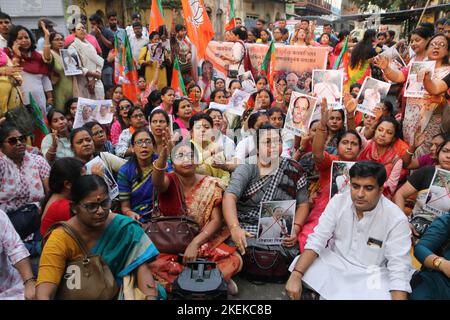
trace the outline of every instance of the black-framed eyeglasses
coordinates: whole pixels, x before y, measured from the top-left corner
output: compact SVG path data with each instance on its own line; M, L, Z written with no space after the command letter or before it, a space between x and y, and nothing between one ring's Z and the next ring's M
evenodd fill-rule
M154 145L153 144L151 139L146 139L144 140L138 140L134 142L134 145L141 147L143 147L145 145L150 146Z
M15 137L11 137L7 139L4 141L2 142L5 142L13 146L17 145L19 141L23 144L26 142L27 138L27 137L23 135L21 136Z
M103 210L107 210L111 208L111 204L112 202L110 198L108 198L99 203L79 203L80 206L85 209L88 213L93 214L95 214L98 210L100 206Z
M131 106L129 103L128 105L124 105L119 107L119 110L123 111L124 110L128 110L132 107Z

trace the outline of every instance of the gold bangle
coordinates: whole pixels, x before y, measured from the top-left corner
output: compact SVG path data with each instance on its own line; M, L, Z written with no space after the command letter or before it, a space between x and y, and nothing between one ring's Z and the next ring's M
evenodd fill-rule
M158 171L165 171L168 167L168 165L166 161L166 166L163 168L161 168L157 167L155 163L158 159L154 161L153 164L153 168Z

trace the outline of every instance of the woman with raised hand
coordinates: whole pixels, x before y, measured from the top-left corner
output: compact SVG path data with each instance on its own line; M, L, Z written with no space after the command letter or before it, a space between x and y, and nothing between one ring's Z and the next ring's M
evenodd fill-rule
M223 191L219 179L203 175L197 173L198 154L193 144L186 139L172 149L171 137L167 129L163 141L163 148L158 159L154 162L153 179L154 186L158 193L159 208L162 215L179 215L183 214L182 206L187 208L186 214L195 220L199 226L200 232L191 242L183 253L183 263L192 262L199 258L205 258L210 261L216 262L228 284L228 293L237 294L238 288L231 278L242 269L242 261L235 249L223 243L229 236L229 230L223 227L223 220L221 207ZM183 271L183 266L175 262L176 256L162 252L151 266L154 274L165 282L165 286L170 292L174 279ZM172 154L174 173L165 173L168 166L169 154Z
M45 136L43 140L41 145L41 149L42 153L49 163L52 163L56 160L65 157L72 157L73 153L71 149L69 140L70 132L69 126L66 118L62 111L53 108L48 112L47 116L47 120L51 128L52 132Z
M337 155L332 155L325 150L328 130L328 119L331 115L333 111L328 109L327 103L325 97L321 102L321 118L314 136L312 147L313 158L316 170L319 172L319 188L317 197L313 201L311 212L307 218L305 223L302 227L298 238L300 246L300 250L302 253L308 237L317 225L320 217L328 204L330 195L331 173L333 161L356 161L357 158L362 148L362 141L359 135L353 130L349 130L341 134L337 138Z
M420 146L415 152L416 157L430 153L431 141L432 137L440 132L443 121L443 115L446 103L446 100L443 94L439 95L431 95L427 93L421 98L407 97L402 124L404 137L406 142L411 145L414 143L414 135L417 131L419 127L425 132L425 143ZM428 60L436 62L433 79L443 79L446 75L450 74L449 47L450 40L444 34L436 34L430 38L425 47L427 54ZM377 66L383 70L384 74L387 79L396 83L403 83L407 80L408 72L410 72L410 67L405 67L401 71L391 68L389 59L380 55L374 61Z

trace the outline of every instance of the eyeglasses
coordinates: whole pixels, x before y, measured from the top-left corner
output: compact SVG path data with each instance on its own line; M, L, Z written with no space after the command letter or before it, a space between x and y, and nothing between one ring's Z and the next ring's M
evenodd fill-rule
M146 117L142 114L135 114L137 115L132 115L131 118L136 119L140 118L144 118Z
M430 45L430 47L437 48L444 48L448 45L444 42L431 42Z
M124 105L119 107L119 110L123 111L124 110L128 110L132 107L131 106L129 103L128 105Z
M8 138L8 139L4 141L12 146L13 146L17 145L19 141L23 144L26 142L27 137L23 135L18 137L14 137Z
M95 214L98 210L100 206L103 210L107 210L111 208L111 204L112 202L110 198L108 198L103 201L99 203L79 203L80 206L85 209L88 213L93 214Z
M143 140L138 140L134 142L134 144L140 147L143 147L145 145L152 146L153 144L151 139L147 139Z
M174 155L174 160L180 161L184 159L191 160L193 158L194 154L193 152L188 152L190 153L184 153L186 154L181 153L177 154Z
M104 131L102 130L100 130L96 132L92 134L92 135L96 137L99 136L99 137L104 135Z

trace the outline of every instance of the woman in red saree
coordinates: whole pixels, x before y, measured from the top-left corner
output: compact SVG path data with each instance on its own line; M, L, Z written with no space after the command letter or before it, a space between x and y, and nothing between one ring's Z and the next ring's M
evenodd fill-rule
M400 181L406 176L406 171L402 169L403 162L402 158L405 154L409 146L401 139L402 135L400 125L393 117L382 117L375 130L375 135L373 139L369 141L365 148L361 153L358 160L370 160L378 162L384 165L386 169L388 178L384 186L384 195L391 198L394 194Z
M196 158L195 148L191 143L184 141L175 147L172 157L174 172L167 175L162 168L166 167L169 154L169 148L167 142L171 138L167 130L163 150L155 161L152 179L158 194L159 209L162 216L177 215L181 213L183 199L187 210L187 215L195 219L201 230L184 251L183 263L195 261L198 256L215 262L228 283L229 294L237 294L237 286L231 278L242 269L242 260L236 252L236 248L231 247L223 242L230 236L229 230L224 226L221 206L223 190L219 185L219 179L207 176L196 174L195 156ZM167 292L172 292L172 283L183 270L183 265L177 262L178 256L161 252L156 260L151 265L152 274L164 285Z

